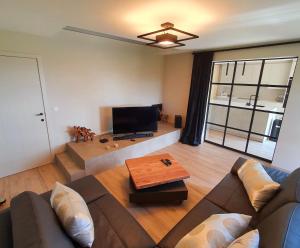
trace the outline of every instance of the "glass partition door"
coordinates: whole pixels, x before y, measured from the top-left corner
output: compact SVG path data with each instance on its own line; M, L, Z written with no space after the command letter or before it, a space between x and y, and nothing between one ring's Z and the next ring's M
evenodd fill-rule
M295 68L297 61L297 57L291 57L287 58L276 58L245 60L229 61L217 61L213 62L206 121L205 141L254 156L268 161L272 161L282 122L293 78Z

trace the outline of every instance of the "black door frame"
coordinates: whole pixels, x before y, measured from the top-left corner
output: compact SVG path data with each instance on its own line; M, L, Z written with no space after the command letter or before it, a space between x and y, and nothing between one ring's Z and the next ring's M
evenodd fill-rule
M269 135L259 133L252 131L255 113L258 112L263 112L265 113L282 115L282 120L283 120L286 108L285 107L283 112L270 111L261 109L257 109L257 105L259 93L262 87L275 88L282 88L286 89L287 95L285 101L286 103L288 100L289 94L294 76L290 78L288 84L286 85L263 84L261 83L265 65L266 61L280 60L287 59L294 59L298 60L298 56L292 56L288 57L277 57L267 58L249 59L231 60L213 61L212 66L211 72L209 92L207 108L206 115L205 128L204 141L231 150L263 160L270 162L273 160L277 144L277 140L274 150L273 155L271 160L248 152L248 148L251 135L256 135L268 138L275 138ZM258 82L251 84L235 83L236 70L238 62L247 62L249 61L256 61L261 62L261 65ZM234 86L246 86L257 87L254 101L253 108L249 108L236 106L231 106L232 96ZM237 128L228 126L228 121L231 108L236 109L241 109L245 110L252 111L249 129L247 130ZM228 128L233 130L242 132L247 134L247 139L245 149L244 151L229 147L225 145L225 141ZM227 69L229 63L234 63L234 67L233 72L231 83L213 82L213 75L215 64L224 64L227 63ZM223 85L231 87L229 97L228 105L223 104L211 103L211 93L213 85ZM226 108L227 106L227 112L226 116L225 125L220 124L211 122L208 121L208 117L210 106L220 106ZM211 125L218 126L224 128L224 132L223 139L221 144L206 139L207 133L207 125Z

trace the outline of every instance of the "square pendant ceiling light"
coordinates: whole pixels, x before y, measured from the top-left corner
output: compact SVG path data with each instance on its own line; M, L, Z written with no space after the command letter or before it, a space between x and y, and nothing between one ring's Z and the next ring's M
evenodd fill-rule
M161 48L164 49L184 46L186 45L180 42L184 41L199 38L199 36L190 33L174 28L174 24L170 23L171 22L167 22L160 25L164 28L162 29L148 33L137 36L139 38L147 40L152 42L145 44L147 45Z

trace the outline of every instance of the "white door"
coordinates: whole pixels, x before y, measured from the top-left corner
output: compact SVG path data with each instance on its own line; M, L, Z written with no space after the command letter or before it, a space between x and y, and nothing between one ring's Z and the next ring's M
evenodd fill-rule
M39 73L37 59L33 58L28 58L0 55L0 177L6 176L50 162L50 150L44 106Z

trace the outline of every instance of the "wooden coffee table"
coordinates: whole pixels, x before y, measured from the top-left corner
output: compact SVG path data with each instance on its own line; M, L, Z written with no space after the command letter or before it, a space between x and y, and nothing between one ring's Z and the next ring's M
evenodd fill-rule
M173 182L180 181L189 178L190 176L188 172L170 155L167 153L151 156L147 156L133 159L129 159L125 161L128 170L136 189L138 190L160 185ZM171 165L167 166L160 160L167 159L171 161Z
M124 207L129 211L157 243L195 206L205 195L208 192L207 183L198 185L193 181L188 179L185 183L188 193L188 199L184 201L181 205L175 204L143 204L131 203L129 197L130 192L131 192L129 180L129 174L128 169L123 164L112 169L94 175Z
M134 203L145 204L170 203L180 204L182 201L187 199L188 191L183 180L190 177L189 173L172 157L166 153L152 156L148 156L134 159L130 159L125 161L127 167L130 175L130 186L129 201ZM166 165L160 160L167 159L171 161L171 165Z

